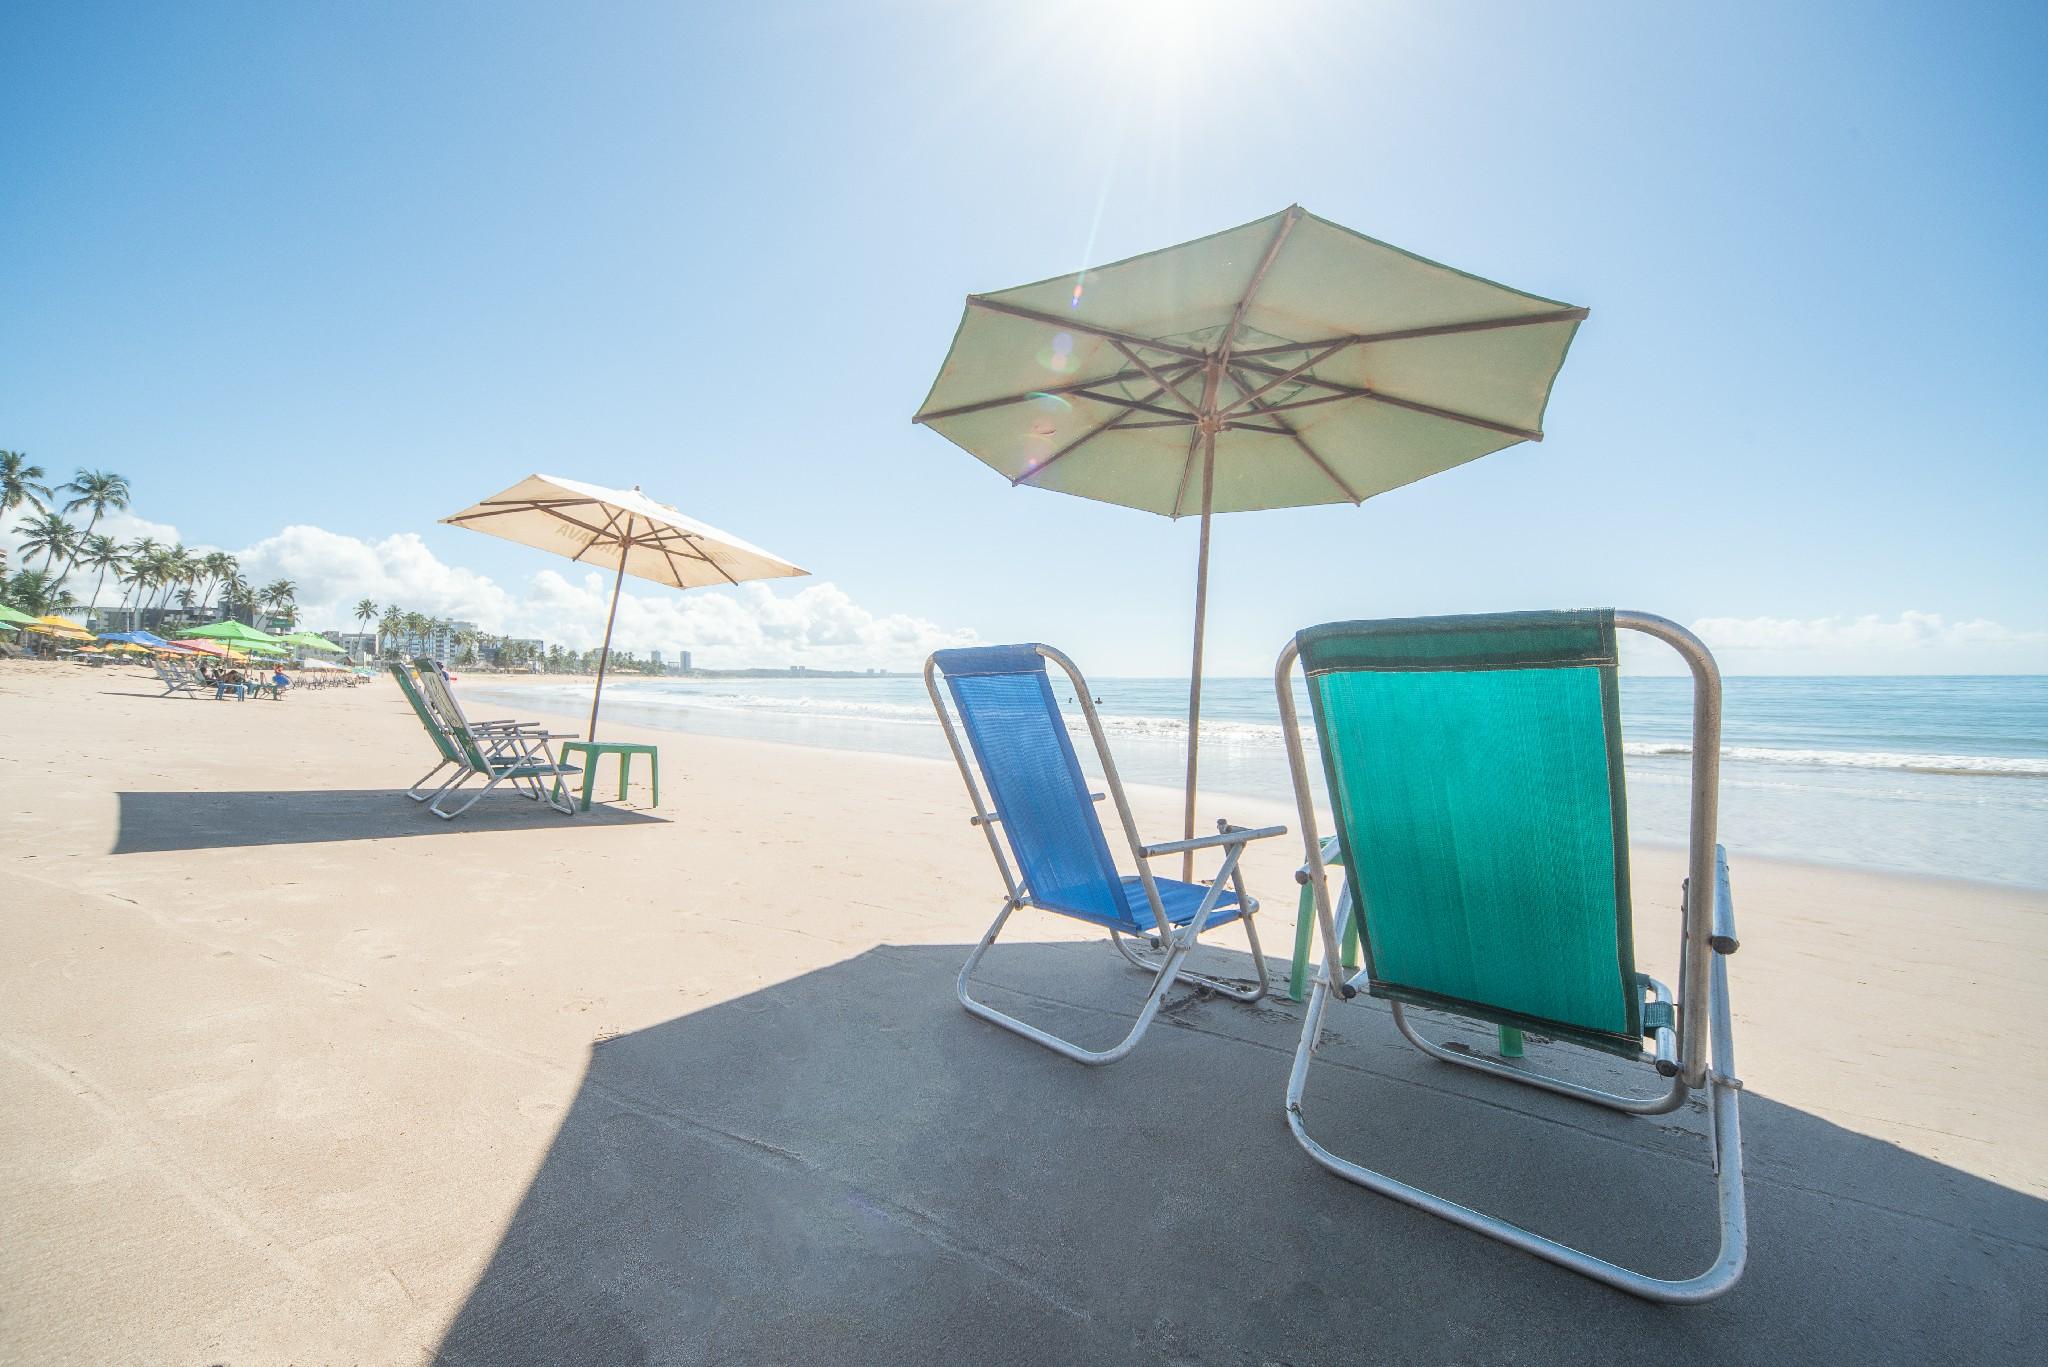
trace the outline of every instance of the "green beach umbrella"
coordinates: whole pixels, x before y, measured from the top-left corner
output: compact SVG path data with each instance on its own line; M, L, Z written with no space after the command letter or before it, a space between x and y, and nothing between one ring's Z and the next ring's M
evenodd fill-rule
M209 639L247 649L255 646L278 647L282 645L280 638L232 619L227 619L181 633L181 639Z
M281 638L284 643L304 649L340 654L343 650L340 646L313 632L292 632Z
M1177 247L991 294L970 295L948 356L915 418L1018 484L1167 515L1201 517L1190 694L1185 835L1192 837L1211 518L1213 514L1364 500L1523 441L1538 441L1549 393L1585 309L1510 288L1391 247L1296 207Z
M36 622L38 619L32 616L18 611L4 604L0 604L0 624L19 626Z

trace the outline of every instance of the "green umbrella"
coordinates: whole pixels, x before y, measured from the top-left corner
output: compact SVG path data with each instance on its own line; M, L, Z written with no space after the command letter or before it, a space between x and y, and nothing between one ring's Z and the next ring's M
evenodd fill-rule
M305 649L340 654L343 648L314 632L293 632L280 638L287 644Z
M38 619L33 616L20 612L4 604L0 604L0 623L11 624L17 626L36 622Z
M1211 515L1365 499L1541 435L1550 389L1585 309L1522 292L1416 256L1292 207L1267 218L1162 251L992 294L970 296L949 354L916 418L1018 484L1168 515L1201 515L1190 696L1185 835L1192 837Z
M283 644L280 638L232 619L228 619L180 633L183 639L197 638L214 640L244 648L259 646L279 647Z

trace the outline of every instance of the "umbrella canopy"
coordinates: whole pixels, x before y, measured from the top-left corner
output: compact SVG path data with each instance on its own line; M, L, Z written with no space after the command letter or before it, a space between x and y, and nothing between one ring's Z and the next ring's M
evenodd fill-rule
M34 620L24 626L24 630L46 634L62 639L88 641L94 640L92 633L78 623L50 613Z
M1296 207L1178 247L992 294L970 296L950 351L916 418L1018 484L1174 516L1201 515L1189 723L1185 834L1192 836L1211 514L1341 502L1355 503L1517 443L1538 440L1551 388L1585 309L1500 285L1379 242Z
M23 613L4 604L0 604L0 624L9 624L19 626L34 623L37 619L29 614Z
M342 647L314 632L292 632L280 638L284 643L304 649L340 654Z
M181 639L202 639L219 641L241 647L260 646L278 647L281 643L277 637L236 620L228 619L190 630Z
M637 487L623 490L538 473L473 506L440 520L562 555L575 562L614 569L615 579L593 698L588 738L593 740L622 580L627 575L681 589L809 574L795 564L652 499Z
M182 639L171 643L174 647L188 651L206 654L225 659L231 653L228 647L216 641L201 639Z
M154 633L146 630L129 631L101 634L98 639L103 643L120 643L144 647L150 649L163 649L170 645L168 641Z

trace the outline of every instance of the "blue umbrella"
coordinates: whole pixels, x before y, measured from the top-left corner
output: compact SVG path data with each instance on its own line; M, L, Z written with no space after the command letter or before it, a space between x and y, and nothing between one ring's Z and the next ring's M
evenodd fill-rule
M123 632L102 634L98 639L103 643L125 643L153 649L165 648L171 643L150 631L142 630Z

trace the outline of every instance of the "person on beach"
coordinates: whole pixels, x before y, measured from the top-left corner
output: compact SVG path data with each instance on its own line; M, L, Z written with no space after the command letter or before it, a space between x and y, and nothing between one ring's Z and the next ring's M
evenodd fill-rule
M247 690L244 678L240 670L231 668L225 672L217 675L216 700L222 699L229 689L233 690L237 700L247 700Z
M274 670L271 680L274 699L282 699L287 689L292 686L292 682L284 672L281 665Z

